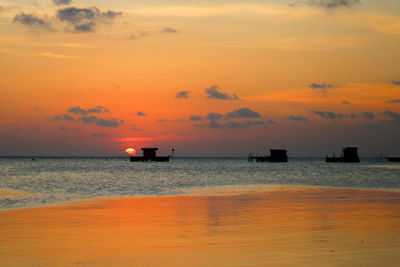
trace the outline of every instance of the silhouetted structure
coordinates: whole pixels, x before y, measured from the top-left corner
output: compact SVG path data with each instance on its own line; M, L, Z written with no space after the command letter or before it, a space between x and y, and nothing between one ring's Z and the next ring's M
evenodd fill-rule
M156 154L156 150L157 152L158 148L141 148L141 149L143 152L143 156L130 156L130 162L145 162L149 161L162 162L169 162L169 160L170 156L157 156Z
M400 162L400 157L387 157L387 160L390 162Z
M357 150L359 149L356 147L345 147L347 148L343 148L343 154L339 157L334 157L336 156L330 157L326 156L326 162L332 163L333 162L355 163L359 163L360 162Z
M258 156L251 153L248 157L248 161L251 162L254 160L257 162L286 162L288 161L287 150L279 149L271 149L270 152L270 156Z

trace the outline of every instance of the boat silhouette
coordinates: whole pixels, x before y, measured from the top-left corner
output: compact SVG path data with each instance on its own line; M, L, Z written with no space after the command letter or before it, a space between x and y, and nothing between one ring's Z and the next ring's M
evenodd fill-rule
M356 147L346 147L341 151L343 151L342 155L339 157L335 157L335 155L332 157L330 157L326 156L326 162L331 163L337 162L350 163L359 163L360 161L357 150L359 149Z
M170 156L158 156L156 155L158 148L141 148L141 149L143 152L143 156L130 156L130 162L169 162Z

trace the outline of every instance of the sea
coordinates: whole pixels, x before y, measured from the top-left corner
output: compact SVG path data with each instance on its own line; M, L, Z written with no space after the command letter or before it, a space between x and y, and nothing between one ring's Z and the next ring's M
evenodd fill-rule
M361 163L326 163L324 158L292 158L286 163L268 163L248 162L247 158L175 158L168 162L157 163L151 162L129 162L129 158L123 157L108 158L102 157L15 157L11 158L3 157L0 161L0 209L8 209L29 208L42 206L57 205L67 202L113 197L136 197L205 194L209 195L230 192L261 190L276 186L307 186L396 190L400 190L400 164L381 161L374 159L361 159Z

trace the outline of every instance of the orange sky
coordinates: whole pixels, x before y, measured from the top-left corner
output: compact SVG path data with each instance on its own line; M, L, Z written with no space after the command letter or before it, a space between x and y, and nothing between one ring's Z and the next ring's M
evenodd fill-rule
M287 148L290 156L324 156L326 152L338 152L344 146L359 146L361 155L370 156L400 153L400 49L400 8L395 0L374 2L322 0L318 1L195 1L137 1L131 4L124 1L73 1L66 5L57 5L48 0L34 4L30 1L0 3L0 155L122 155L127 147L159 146L162 153L168 153L173 146L181 156L244 156L251 151L262 153L267 148ZM210 113L218 113L217 117L206 116Z

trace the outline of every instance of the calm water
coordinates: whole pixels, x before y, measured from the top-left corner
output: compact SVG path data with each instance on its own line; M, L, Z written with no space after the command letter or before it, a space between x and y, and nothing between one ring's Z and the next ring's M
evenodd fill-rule
M106 197L157 195L172 195L189 194L197 190L215 188L222 186L238 186L242 188L252 185L298 185L361 188L400 189L400 164L381 162L366 159L359 164L326 163L321 159L292 159L287 163L249 163L246 159L210 158L175 159L168 163L131 163L124 158L113 158L109 159L101 158L37 158L34 162L29 158L0 158L0 209L42 206L67 201Z

